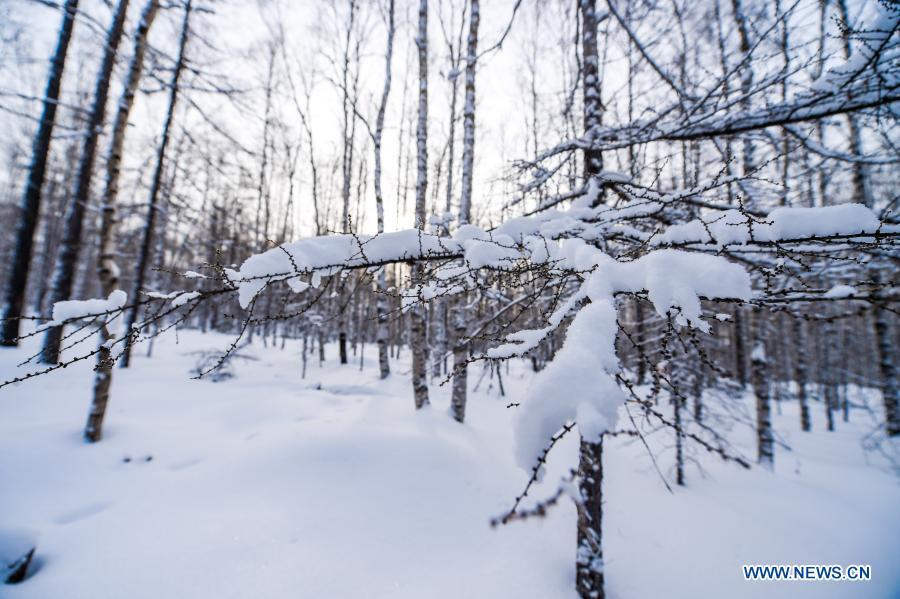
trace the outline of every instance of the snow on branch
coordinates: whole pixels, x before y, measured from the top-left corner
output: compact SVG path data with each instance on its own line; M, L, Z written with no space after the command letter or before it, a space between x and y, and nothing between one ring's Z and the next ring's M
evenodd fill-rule
M427 259L451 258L460 254L462 246L455 240L425 233L417 229L413 229L371 236L346 234L316 237L285 244L248 258L241 266L239 271L227 271L230 280L238 289L240 306L246 308L255 296L270 283L283 280L296 292L301 292L310 286L317 287L322 276L333 274L343 269L384 265L388 263ZM310 275L310 281L303 281L300 275Z
M105 299L71 300L56 302L52 308L52 322L45 326L56 326L63 323L88 318L92 319L118 312L125 307L127 300L127 294L120 290L115 290Z
M800 207L796 208L783 207L774 209L763 219L757 220L738 210L714 211L688 222L671 226L650 241L653 246L688 244L692 243L707 244L713 243L720 247L735 244L740 245L756 242L772 242L813 239L818 237L872 235L881 231L897 232L898 227L884 225L871 210L860 204L848 203L834 206L807 208Z
M582 437L594 440L615 426L619 407L625 400L615 376L620 371L615 349L617 318L615 293L647 291L649 299L660 314L677 313L676 321L708 331L710 326L701 318L700 297L750 300L752 295L749 276L743 268L721 257L673 250L656 250L632 262L619 262L582 242L579 260L594 259L596 266L582 287L584 297L590 301L572 320L562 347L546 368L537 374L522 403L523 407L516 431L517 457L522 468L532 464L541 451L545 441L570 420L577 420ZM498 350L506 355L513 355L509 343ZM527 343L521 343L518 351L530 349ZM520 332L511 342L527 338ZM566 394L559 394L558 389L566 389ZM570 240L567 244L574 244L579 240Z
M785 126L890 105L900 100L900 71L896 67L900 51L900 11L894 6L884 4L876 20L865 31L857 32L859 51L843 64L831 68L818 78L809 89L781 102L765 102L760 106L741 111L734 110L734 102L721 102L721 97L716 93L721 81L699 101L687 105L684 95L676 92L677 97L670 106L660 108L654 117L622 126L603 128L591 137L568 141L547 150L538 157L539 162L565 152L587 149L607 151L625 148L632 145L663 141L689 141L734 135L776 126ZM753 91L751 95L762 97L763 88L780 84L783 74L770 80L762 87ZM656 66L657 73L673 86L666 73Z

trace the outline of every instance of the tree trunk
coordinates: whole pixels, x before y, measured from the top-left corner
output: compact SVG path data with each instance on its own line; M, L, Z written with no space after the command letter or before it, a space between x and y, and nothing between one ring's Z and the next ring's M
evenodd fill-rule
M70 299L82 240L82 232L88 201L98 140L104 124L107 99L112 71L115 64L117 49L122 36L129 0L119 0L108 32L100 71L97 78L92 109L88 122L79 166L65 219L65 226L62 244L56 262L51 300L52 304ZM57 364L59 357L63 327L51 327L46 333L41 358L44 363Z
M6 302L0 342L3 346L17 346L20 328L20 322L27 291L27 283L33 248L34 235L39 217L43 186L60 90L68 48L78 7L78 0L67 0L63 9L63 19L51 65L44 97L43 110L33 144L32 155L18 220L16 239L12 257L12 265L6 287Z
M680 486L685 486L684 463L684 425L682 415L684 404L683 398L677 395L673 395L672 401L676 439L676 484Z
M839 366L838 359L842 349L837 326L833 320L827 320L824 326L824 333L825 341L822 347L824 355L821 362L824 372L823 380L827 431L834 431L834 411L838 409L839 400L838 396L839 376Z
M182 24L178 54L170 85L168 107L160 144L157 152L155 169L150 189L146 224L144 229L134 284L129 298L132 304L126 314L125 329L129 336L125 341L121 367L125 368L129 366L133 339L131 335L137 318L138 304L144 285L147 268L152 256L152 243L157 210L157 202L162 181L166 150L169 142L179 88L180 77L186 62L186 50L189 33L189 23L193 0L186 1Z
M580 459L579 472L582 503L579 510L576 562L576 589L582 599L605 599L602 541L602 481L603 475L602 452L602 440L590 441L582 438L580 445ZM602 123L602 109L599 75L599 58L597 46L597 27L596 0L578 0L582 23L583 82L584 126L584 137L590 141L597 134ZM603 169L602 153L589 147L584 150L584 171L586 181L598 175ZM602 202L602 191L597 202Z
M149 31L159 7L159 0L148 0L134 35L134 49L122 95L115 118L106 169L106 186L104 195L97 270L102 289L102 295L106 297L118 287L120 269L116 262L116 239L117 223L116 216L119 179L124 141L129 117L143 69ZM100 332L100 344L93 390L93 399L84 433L85 441L95 442L100 440L112 380L113 364L109 343L116 338L104 325Z
M374 136L374 186L376 206L377 233L384 233L384 205L382 187L382 139L386 109L391 88L391 73L395 27L394 14L395 0L389 0L387 46L385 58L385 80L376 121L376 126ZM377 282L376 315L377 328L376 333L376 340L378 348L379 373L382 380L390 375L390 369L387 346L389 334L388 321L386 267L382 267L378 273Z
M741 96L740 107L745 112L749 112L752 100L750 96L753 87L754 75L751 65L751 56L752 48L748 18L744 12L743 0L732 0L733 16L739 35L740 49L744 62L739 69L741 88ZM751 176L756 168L755 153L755 145L751 135L743 135L742 175L745 179ZM742 187L747 205L751 208L755 208L755 199L743 185Z
M428 49L427 45L428 27L427 15L428 11L428 0L420 0L419 9L418 31L416 41L418 52L419 84L419 100L416 138L417 146L417 168L415 222L417 229L424 231L426 218L427 164L427 118ZM412 378L415 406L419 409L429 404L427 380L427 346L425 312L421 302L417 301L410 311L410 343L412 351ZM412 267L412 285L415 289L424 282L424 265L417 261Z
M645 345L645 319L642 301L639 299L635 299L635 339L637 347L637 385L643 385L646 381L646 367L645 355L646 350Z
M350 210L350 196L353 166L353 147L355 136L356 114L355 116L356 97L350 98L350 69L351 43L357 7L355 0L349 0L349 19L346 33L343 57L342 86L343 131L342 168L342 188L341 192L342 204L342 233L352 233ZM342 309L338 317L338 328L339 360L342 365L348 363L347 344L347 321L345 310L348 302L343 301L344 294L342 286L340 294L342 299L339 303Z
M746 354L745 328L744 324L743 311L740 306L734 308L733 321L733 334L734 350L735 376L741 387L745 387L747 383Z
M467 335L466 318L466 294L460 294L454 301L451 316L454 336L453 353L453 380L452 385L451 408L453 418L459 422L464 422L467 399L469 346Z
M604 568L602 544L602 517L603 513L602 496L603 465L602 460L603 442L602 438L596 442L590 442L582 439L580 444L579 485L582 501L578 511L576 574L576 589L581 599L601 599L605 598L604 581Z
M824 389L824 404L826 419L826 430L832 433L835 429L834 412L837 406L837 400L836 387L829 382L826 382Z
M756 414L758 457L758 463L770 470L774 467L774 439L771 420L770 393L768 375L768 363L765 345L765 323L760 317L760 313L757 308L752 324L754 331L754 348L751 355L751 382L756 402Z
M603 108L601 99L599 75L599 59L597 41L597 31L598 25L595 0L580 0L580 6L583 30L582 35L584 107L584 129L585 137L589 142L597 135L602 124L602 116ZM603 168L603 161L601 151L588 148L584 150L584 166L586 178L599 174Z
M257 204L254 235L255 249L263 252L267 247L271 206L269 190L267 183L267 173L269 162L270 138L270 130L272 123L272 107L273 79L276 55L275 46L270 46L269 51L269 57L265 90L265 99L264 118L262 136L262 144L257 192Z
M895 437L900 436L900 401L898 401L898 389L894 356L894 349L890 332L889 311L881 304L876 304L874 325L878 355L878 364L881 377L881 388L885 412L886 431L889 436ZM876 283L881 281L876 275Z
M806 357L806 345L802 319L798 317L793 317L793 324L794 331L795 381L798 388L798 398L800 413L800 418L801 430L806 431L811 431L811 423L807 389L808 377Z
M475 82L477 62L477 45L480 16L479 0L470 0L470 10L465 77L465 100L463 116L464 124L462 162L462 177L459 224L464 225L469 223L471 218L471 203L473 179L475 130ZM469 354L469 343L466 324L466 294L462 293L455 299L451 315L453 330L453 378L451 408L454 419L460 422L464 422L467 397L467 374Z
M874 200L871 189L866 165L861 159L852 163L853 198L854 202L861 203L868 207L873 207ZM849 62L853 55L850 34L851 25L846 0L838 0L837 5L841 19L845 25L841 31L844 59ZM850 151L853 156L858 157L863 156L863 143L861 130L858 117L853 113L848 113L846 117L848 122Z

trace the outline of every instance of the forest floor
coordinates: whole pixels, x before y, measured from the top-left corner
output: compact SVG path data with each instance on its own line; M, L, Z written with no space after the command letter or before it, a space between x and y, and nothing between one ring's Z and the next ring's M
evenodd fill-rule
M362 371L357 357L341 368L331 345L324 366L311 359L305 379L301 379L298 344L264 348L259 339L234 362L234 378L220 382L190 379L200 352L228 347L230 337L186 331L158 338L149 359L143 346L129 371L117 369L103 441L91 446L80 440L93 376L87 362L0 391L0 535L16 528L37 539L34 573L20 585L0 585L0 597L12 599L449 598L574 598L575 508L565 500L546 517L491 529L488 521L508 509L528 478L513 460L512 426L516 413L506 407L528 383L531 373L523 362L504 367L505 398L499 396L498 381L474 367L467 423L461 426L448 417L448 386L432 386L432 407L415 413L408 375L408 351L393 364L394 376L379 382L374 348L368 346ZM619 437L606 442L604 523L608 596L612 599L727 597L900 597L900 483L881 454L863 448L874 426L873 414L857 406L833 434L825 432L821 404L814 404L814 433L801 433L794 403L774 407L779 445L774 473L755 467L748 471L697 448L690 449L686 487L667 492L660 473L672 484L671 435L650 433L648 442L657 454L658 471L640 440ZM795 564L871 564L871 582L745 582L741 564ZM530 500L549 496L575 461L574 433L558 447L542 484ZM754 457L750 402L711 405L708 413L726 410L744 420L727 434L745 456ZM33 342L18 350L0 350L0 374L6 380L37 345ZM877 409L877 395L857 393L854 400Z

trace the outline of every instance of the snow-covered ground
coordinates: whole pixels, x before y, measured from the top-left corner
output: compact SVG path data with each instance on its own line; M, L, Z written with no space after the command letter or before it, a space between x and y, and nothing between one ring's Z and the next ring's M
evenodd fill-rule
M488 520L506 511L528 477L513 461L512 424L516 411L505 406L529 385L530 374L523 364L514 364L504 379L507 397L499 398L497 382L485 378L472 396L465 426L447 416L447 388L432 387L433 406L416 414L408 381L408 351L393 366L395 377L380 383L372 347L361 371L358 362L340 368L333 346L322 369L312 360L302 381L297 344L264 349L259 341L242 352L257 359L235 361L235 378L220 383L190 380L198 351L227 347L228 337L185 331L158 339L152 358L138 357L129 371L116 370L103 442L91 446L80 440L93 376L87 363L0 391L0 532L18 529L38 537L34 573L22 584L0 586L0 597L13 599L270 598L574 598L575 509L566 501L545 518L492 529ZM783 597L900 597L900 484L875 454L862 450L862 438L871 431L872 417L860 409L834 433L824 433L820 406L815 405L814 433L800 433L795 405L784 405L775 416L775 429L790 449L778 448L775 473L740 468L694 450L686 487L667 492L641 443L620 437L605 444L605 546L608 594L610 598ZM740 567L744 563L872 564L871 582L746 582ZM551 494L576 455L574 437L560 445L535 499ZM0 352L0 375L6 380L35 344ZM753 455L751 430L731 431L748 456ZM671 451L658 455L660 470L671 477ZM469 376L474 387L481 372Z

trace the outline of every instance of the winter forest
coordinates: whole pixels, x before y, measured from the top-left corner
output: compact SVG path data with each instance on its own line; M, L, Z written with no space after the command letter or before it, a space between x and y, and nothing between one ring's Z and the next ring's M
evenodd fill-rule
M878 0L0 0L0 597L13 599L148 598L581 598L900 597L900 405L897 368L900 165L900 4Z

